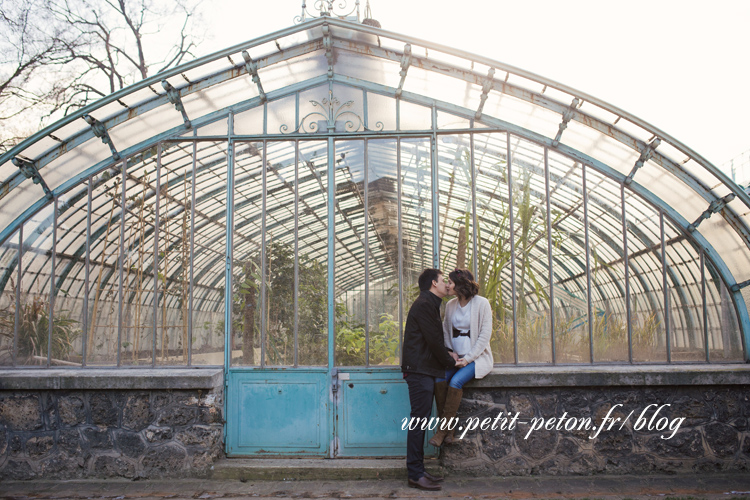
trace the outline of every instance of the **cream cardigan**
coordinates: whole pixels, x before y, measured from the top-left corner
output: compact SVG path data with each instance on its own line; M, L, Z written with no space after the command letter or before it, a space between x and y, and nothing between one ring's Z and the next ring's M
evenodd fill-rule
M490 346L490 341L493 330L493 320L491 306L487 299L476 294L471 300L472 302L470 328L471 350L463 357L469 362L475 362L475 378L481 379L492 370L494 362ZM454 298L446 304L445 315L443 325L444 341L447 348L452 349L452 318L459 303L458 298Z

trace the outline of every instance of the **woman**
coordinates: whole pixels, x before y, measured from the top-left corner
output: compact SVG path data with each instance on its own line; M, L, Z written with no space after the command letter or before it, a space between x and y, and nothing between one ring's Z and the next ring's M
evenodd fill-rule
M466 361L466 366L447 369L445 379L437 379L435 386L435 396L439 415L446 424L455 417L462 398L462 388L465 383L475 378L481 379L491 371L494 362L490 347L490 341L493 329L491 305L487 299L478 295L479 287L471 273L465 269L456 269L448 275L451 283L449 295L454 293L457 297L447 302L443 324L444 340L447 348ZM434 446L452 443L454 430L440 429L428 442Z

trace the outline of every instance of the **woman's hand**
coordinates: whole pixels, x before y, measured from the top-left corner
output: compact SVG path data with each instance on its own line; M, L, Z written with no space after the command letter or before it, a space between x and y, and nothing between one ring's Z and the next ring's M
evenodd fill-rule
M456 363L455 367L457 368L461 368L467 366L468 364L466 360L467 359L461 358L457 360Z

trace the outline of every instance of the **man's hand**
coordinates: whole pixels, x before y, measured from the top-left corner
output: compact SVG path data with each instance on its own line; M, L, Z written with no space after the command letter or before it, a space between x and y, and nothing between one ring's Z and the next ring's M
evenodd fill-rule
M464 367L468 365L467 361L463 358L461 358L456 361L456 365L455 366L456 368L460 368Z
M454 361L458 361L459 357L458 356L454 351L450 351L449 353L454 360Z

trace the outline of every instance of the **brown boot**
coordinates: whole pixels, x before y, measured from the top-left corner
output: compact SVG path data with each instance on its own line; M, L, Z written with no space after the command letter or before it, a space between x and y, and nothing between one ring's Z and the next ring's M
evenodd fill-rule
M456 416L462 397L463 390L449 387L447 392L443 415L442 417L446 428L450 420ZM438 447L442 445L444 441L449 434L451 435L451 443L453 440L453 431L441 428L429 441L430 445Z

